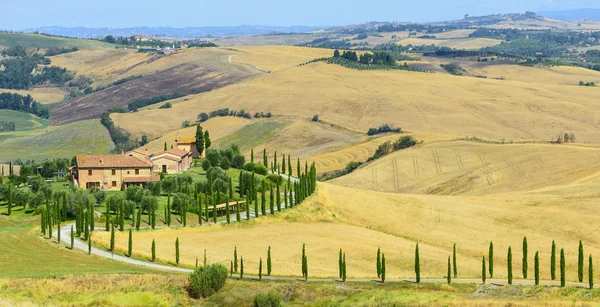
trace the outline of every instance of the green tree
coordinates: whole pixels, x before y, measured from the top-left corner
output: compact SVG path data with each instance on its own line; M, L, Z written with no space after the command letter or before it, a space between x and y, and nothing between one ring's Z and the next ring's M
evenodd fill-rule
M262 279L262 258L260 258L259 267L259 281L263 280Z
M511 285L512 285L512 281L513 277L512 272L512 249L509 245L507 259L508 277L508 284Z
M89 234L88 241L88 255L91 255L92 245L92 241L91 234Z
M565 261L564 249L561 249L560 254L560 266L561 282L560 280L561 287L564 287L566 283L566 279L565 270L566 268Z
M192 273L190 275L188 280L189 284L190 293L193 297L197 298L201 297L205 298L217 293L221 289L222 289L226 282L228 270L223 264L214 264L209 266L203 266L198 268Z
M8 206L7 210L8 210L7 214L10 216L12 214L13 196L12 189L12 185L10 182L8 185Z
M238 259L237 252L237 248L235 245L234 250L234 272L237 273L238 273Z
M261 200L261 213L263 216L266 215L266 183L263 179L262 183Z
M451 261L450 256L448 256L447 267L447 283L450 284L451 282L451 277L452 273L451 268Z
M155 241L153 238L151 249L151 261L154 262L155 262L156 258L156 250Z
M227 196L226 199L226 222L229 224L231 222L230 213L229 200L229 196Z
M483 256L482 259L482 283L485 284L486 282L486 278L487 274L486 265L485 256Z
M524 237L523 242L523 246L522 263L522 267L523 279L527 279L528 267L528 246L527 239L528 238Z
M341 279L343 275L343 261L342 254L342 250L340 247L339 254L338 264L339 270L339 278Z
M346 255L344 252L343 257L343 267L342 278L342 282L344 282L346 281L347 273L346 259Z
M272 265L271 258L271 248L269 245L268 249L267 264L267 276L270 276L271 274Z
M205 148L204 145L204 136L202 127L201 127L199 123L196 128L196 136L195 134L196 142L196 148L200 156L202 156Z
M71 242L70 249L72 250L74 247L74 241L75 235L73 226L71 226L71 233L70 231Z
M179 248L179 239L177 236L175 243L176 256L175 254L176 262L177 267L179 264L180 253Z
M386 267L385 254L382 254L381 267L381 282L384 283L386 278Z
M270 193L270 212L273 216L275 211L274 204L275 204L274 195L273 185L269 183Z
M114 225L115 224L111 225L111 232L110 243L110 247L111 253L114 253L115 243L115 236Z
M488 254L488 260L489 264L488 269L490 276L490 278L494 278L493 277L494 268L493 270L494 261L494 257L493 252L494 254L493 247L493 243L491 240L490 242Z
M209 149L211 145L211 141L210 137L209 132L207 129L204 133L204 144L205 150L207 150Z
M594 281L593 264L592 256L590 253L589 257L588 270L588 280L589 288L592 289L593 289L594 285Z
M381 253L380 248L378 248L377 253L376 263L376 267L377 277L380 278L381 276Z
M416 276L416 282L419 283L420 283L420 262L419 249L419 245L417 242L415 250L415 263L414 267Z
M539 251L536 251L534 258L534 272L535 284L536 286L539 285Z
M128 252L127 256L130 257L132 256L132 230L130 227L129 231L128 244Z
M254 163L254 150L252 147L251 152L251 163Z
M554 280L556 279L556 249L555 242L553 239L552 243L551 252L551 264L550 269L551 275L551 279Z
M280 212L281 212L281 199L280 186L279 181L276 185L276 199L277 211Z
M583 245L581 240L579 240L578 257L578 280L579 282L583 282L584 268L584 252Z
M164 151L167 151L168 150L167 146L167 142L164 142Z
M453 244L453 276L456 280L457 276L457 263L456 248L456 244L457 243Z
M266 148L264 149L263 150L263 165L267 168L269 167L268 162L268 160Z

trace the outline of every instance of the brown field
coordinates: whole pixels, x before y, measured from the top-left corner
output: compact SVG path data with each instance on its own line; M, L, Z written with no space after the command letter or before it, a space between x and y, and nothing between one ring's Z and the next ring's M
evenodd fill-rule
M268 45L287 46L293 46L310 42L314 39L312 34L291 34L289 35L267 35L245 36L222 38L206 38L206 40L211 41L220 46L264 46Z
M22 90L4 89L0 89L0 93L7 92L19 94L25 96L30 95L37 101L43 104L50 104L62 101L65 96L69 94L66 90L58 88L32 88L29 90Z
M578 22L571 22L553 19L544 17L540 20L538 19L532 20L532 19L512 21L506 21L496 24L489 26L490 28L509 29L538 30L550 30L554 29L571 30L596 30L600 29L600 23L592 21L590 22L583 22L581 26L578 25Z
M500 44L502 41L500 40L484 38L468 38L446 39L432 39L412 38L408 38L397 41L396 44L403 45L413 45L417 46L424 45L433 45L452 48L461 49L479 49Z
M547 67L539 66L535 67L515 65L478 65L478 63L474 63L465 67L470 73L477 75L483 75L489 78L502 78L509 80L520 81L530 83L552 83L566 85L578 85L579 81L600 83L600 72L588 69L576 67L564 66Z
M457 30L449 31L441 33L437 33L433 34L437 39L453 39L464 38L468 38L470 34L471 34L476 31L472 29L460 29L462 30Z
M276 115L290 115L309 118L316 114L323 120L351 130L366 132L368 128L387 123L410 131L511 140L528 139L549 140L564 132L575 133L580 142L600 142L599 126L594 118L600 116L595 88L540 83L532 84L522 82L460 77L442 74L433 74L398 71L358 71L321 63L312 64L267 74L221 89L189 97L189 101L181 102L166 110L151 110L119 115L119 125L129 130L160 125L165 133L179 128L183 120L195 120L197 113L227 107L238 110L243 109L250 112L269 111Z
M288 68L290 68L317 58L328 57L333 56L333 50L329 49L284 46L276 47L263 46L259 47L236 47L235 50L245 52L232 57L232 62L247 64L271 71L276 71Z

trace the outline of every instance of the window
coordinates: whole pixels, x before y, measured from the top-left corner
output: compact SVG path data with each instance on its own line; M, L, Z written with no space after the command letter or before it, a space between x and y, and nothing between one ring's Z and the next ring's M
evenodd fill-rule
M114 169L113 168L111 172L114 177L116 174L116 170Z
M88 170L88 176L92 176L92 170L90 170L92 169Z
M139 173L139 169L135 169L135 175L139 175L140 171Z
M113 188L117 186L117 182L116 181L112 181L112 186Z
M167 165L162 165L162 172L166 174L167 172Z

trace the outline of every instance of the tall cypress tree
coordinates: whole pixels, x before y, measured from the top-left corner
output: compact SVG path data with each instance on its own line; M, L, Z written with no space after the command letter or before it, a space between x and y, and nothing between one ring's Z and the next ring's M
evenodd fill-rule
M509 245L507 259L508 277L508 284L511 285L512 285L512 281L513 277L512 272L512 249Z
M456 247L456 243L454 243L453 246L453 276L456 280L457 276L457 264Z
M70 231L71 242L70 249L73 249L74 247L74 239L75 237L74 228L75 227L71 226L71 233Z
M584 268L584 252L583 245L581 240L579 240L578 257L578 280L579 282L583 282Z
M282 160L281 170L280 175L281 173L285 174L287 169L286 168L286 162L285 155L284 153Z
M550 269L551 275L551 279L554 280L556 279L556 249L555 242L553 239L552 243L551 252L551 264Z
M196 142L196 149L201 157L203 156L204 148L204 135L202 127L201 127L199 123L196 128L196 132L195 136Z
M238 261L237 250L237 246L235 246L234 249L234 272L237 273L238 273Z
M273 173L276 173L278 168L277 161L277 151L275 151L274 154L273 170Z
M539 251L536 251L534 258L534 272L535 284L536 286L539 285Z
M267 153L266 149L267 148L263 149L263 162L264 166L268 169L269 168L268 161Z
M278 182L276 185L276 199L277 211L280 212L281 212L281 198L280 189L280 185Z
M343 261L342 259L343 264L342 281L343 282L347 281L346 280L347 274L346 255L344 251L343 257Z
M523 279L527 279L528 267L528 248L527 239L528 238L524 237L523 242L523 246L522 263L522 267Z
M269 245L268 249L267 262L267 276L270 276L271 274L272 265L271 258L271 248Z
M92 242L91 233L88 238L88 255L91 255L92 246Z
M292 175L292 171L291 156L292 155L288 154L288 177L289 179Z
M93 204L89 204L88 209L89 207L88 211L90 215L90 221L89 225L90 227L90 231L94 231L95 227L94 214L94 206ZM60 218L59 219L60 221Z
M451 268L451 258L452 257L448 256L447 265L447 283L450 284L451 282L451 277L452 273Z
M305 249L305 245L303 242L302 251L302 274L303 278L306 278L306 256Z
M106 203L105 221L105 231L110 231L110 222L111 216L110 218L110 213L109 206L110 208L108 201Z
M228 224L231 222L230 215L229 198L229 196L227 196L226 199L226 220Z
M342 254L342 250L340 247L339 254L338 266L339 268L339 278L342 279L343 273L343 261Z
M232 179L230 176L228 185L229 191L229 198L233 199L233 186Z
M154 262L155 262L156 258L156 250L155 241L153 238L151 249L151 261Z
M561 249L560 254L560 265L561 283L561 287L564 287L566 283L565 267L566 269L565 260L564 249Z
M269 184L270 190L270 212L273 216L275 211L274 205L275 201L273 186L273 184Z
M251 152L251 163L254 163L254 150L252 147Z
M417 242L415 250L415 268L414 266L416 277L416 282L419 283L420 283L420 260L419 249L419 245Z
M485 284L486 282L487 271L486 268L486 263L485 256L483 256L482 259L482 283Z
M128 244L128 251L127 256L130 257L132 256L132 230L130 227L129 231Z
M240 200L236 201L236 221L239 222L240 222L241 218L240 214L240 210L239 206L240 207L239 201Z
M8 186L8 210L7 214L10 216L12 213L13 198L12 189L12 183L9 183Z
M247 194L246 196L246 201L244 205L245 205L246 217L247 220L250 220L250 204L249 199Z
M262 279L262 258L260 258L259 267L259 281L263 280Z
M137 211L136 226L135 225L137 231L139 231L141 223L141 213L142 211L141 206Z
M115 236L114 225L111 225L111 232L110 243L110 247L111 253L114 253L115 243Z
M202 209L202 198L200 194L197 198L197 205L198 221L199 225L202 225L202 218L203 214Z
M217 191L217 198L215 198L213 202L213 218L214 224L217 224L218 218L217 208L217 204L218 200L216 199L219 197L220 193L221 192Z
M175 243L176 256L175 254L176 262L176 266L180 265L179 264L180 253L179 250L179 239L177 236Z
M243 257L241 257L240 260L240 279L244 278L243 277L244 271L244 266Z
M263 179L262 184L261 201L261 212L263 216L266 215L266 183Z
M382 254L381 267L381 282L384 283L386 278L386 267L385 254Z
M381 276L381 253L380 248L378 248L377 253L376 263L376 267L377 277L380 278Z
M588 279L589 289L593 289L594 285L594 280L593 265L592 256L590 253L589 257L588 270Z
M298 157L297 162L297 177L300 178L301 174L301 172L300 161Z
M489 264L488 269L490 276L490 278L493 278L493 274L494 270L493 266L494 264L494 258L493 243L491 240L490 242L488 254L488 260Z

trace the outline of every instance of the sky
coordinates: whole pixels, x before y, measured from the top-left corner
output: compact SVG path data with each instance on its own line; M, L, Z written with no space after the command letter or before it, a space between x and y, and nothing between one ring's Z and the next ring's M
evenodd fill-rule
M430 0L426 1L404 0L279 0L229 0L225 1L187 0L171 0L167 1L143 0L0 0L0 7L4 13L0 19L0 29L17 30L46 26L81 27L104 27L119 28L141 26L155 27L159 26L172 27L255 25L282 26L302 25L315 26L329 26L355 24L370 21L399 21L422 22L461 19L466 13L473 16L499 13L586 8L600 8L600 0Z

